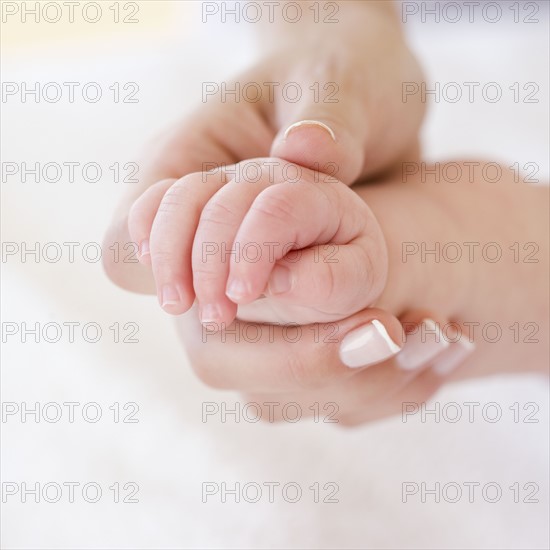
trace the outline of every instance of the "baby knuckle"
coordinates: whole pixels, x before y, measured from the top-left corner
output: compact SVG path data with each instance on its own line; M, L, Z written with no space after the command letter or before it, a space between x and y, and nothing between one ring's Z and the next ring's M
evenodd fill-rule
M182 180L178 180L166 191L159 206L158 212L163 213L167 213L169 214L179 210L180 208L186 204L188 194Z
M185 275L180 266L174 263L174 255L163 251L161 254L151 255L153 275L158 284L162 283L163 284L173 283L175 284L182 279Z
M217 283L220 279L220 274L219 267L211 262L195 259L192 264L193 270L193 278L194 284L204 290L206 288L210 287L213 283Z
M236 218L236 214L233 209L230 208L220 200L210 200L204 208L200 220L200 225L230 226L234 225Z
M274 219L287 221L290 219L294 220L294 204L289 195L276 187L272 187L263 191L257 198L252 205L251 210L265 217L274 218Z
M365 307L375 301L380 295L385 284L385 277L381 275L383 271L380 265L381 261L374 261L372 254L365 250L361 249L358 253L352 256L352 268L350 271L357 279L360 284L350 284L350 288L355 288L356 291L350 294L350 303L357 304L361 307Z
M314 275L310 280L310 282L313 294L319 302L321 304L329 302L331 303L339 287L336 283L335 275L332 264L328 263L319 263L323 267L319 270L314 270Z

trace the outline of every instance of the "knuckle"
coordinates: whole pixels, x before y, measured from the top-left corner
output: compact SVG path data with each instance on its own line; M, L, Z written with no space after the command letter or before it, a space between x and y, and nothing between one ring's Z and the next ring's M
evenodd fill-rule
M322 269L313 269L312 277L308 279L308 285L311 285L312 294L320 304L331 302L338 288L336 284L335 276L333 268L333 264L321 262Z
M379 296L385 284L385 279L382 284L380 276L380 269L377 261L373 260L373 255L363 247L353 247L351 253L344 251L340 258L331 259L331 263L327 263L327 268L324 274L327 287L327 298L339 304L339 310L349 315L358 311L372 304Z
M367 234L367 240L365 246L360 247L360 253L355 255L356 267L361 269L361 273L366 271L365 279L369 287L373 301L379 297L383 290L386 284L388 273L388 263L389 265L388 251L385 240L380 228L377 223L372 231Z
M219 199L212 199L207 203L202 212L199 225L203 226L206 225L222 226L226 227L235 225L236 213Z
M173 179L164 179L149 187L135 200L128 210L127 223L128 229L130 233L144 233L150 231L154 219L159 207L162 197L161 192L167 186L171 187L177 180ZM136 235L140 237L143 235Z
M169 265L174 263L174 256L173 251L166 246L161 239L157 240L152 237L150 247L151 245L151 260L154 266L162 264L163 265Z
M180 209L186 202L189 191L188 178L187 176L178 180L171 186L168 189L163 196L158 209L158 212L163 213L167 213L169 214Z
M361 247L350 257L350 268L347 272L351 274L353 278L347 287L356 291L349 294L349 300L347 305L351 307L355 305L360 309L371 304L378 298L381 293L385 283L385 279L380 276L381 271L378 262L374 262L371 253Z
M212 283L214 283L223 278L223 276L220 272L219 265L205 260L199 257L194 257L192 264L194 285L198 288L204 289L210 287Z
M275 186L264 190L257 198L252 205L251 210L263 216L279 220L294 220L294 204L288 192Z
M326 352L326 347L322 344L318 344L309 348L305 352L290 353L285 357L284 366L284 374L285 380L291 387L295 387L306 390L318 389L326 386L332 382L335 376L335 371L330 367L329 356Z
M283 365L284 366L283 373L286 382L287 382L293 387L297 387L301 389L310 389L313 382L310 370L303 355L293 353L286 355Z

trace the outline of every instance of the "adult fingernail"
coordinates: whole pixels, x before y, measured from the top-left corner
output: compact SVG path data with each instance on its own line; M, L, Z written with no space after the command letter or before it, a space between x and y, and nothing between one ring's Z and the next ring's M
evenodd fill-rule
M282 294L287 292L291 289L292 285L291 272L288 268L280 265L276 265L271 273L270 278L268 284L268 292L273 295Z
M219 323L221 320L221 312L219 306L216 304L204 304L206 305L200 306L200 310L199 314L201 323Z
M424 319L418 326L416 331L408 335L402 350L396 358L396 363L401 369L408 370L415 370L420 368L433 359L449 347L450 343L446 340L436 322L430 319Z
M386 360L398 353L402 348L392 340L383 324L379 320L374 320L362 326L349 332L344 338L340 346L340 358L343 363L351 368L366 367Z
M475 344L469 340L460 338L456 343L451 343L449 347L437 360L432 369L437 375L445 376L451 373L465 361L475 350Z
M329 134L333 141L336 141L336 137L334 132L329 126L322 122L315 120L304 120L291 124L286 130L284 134L284 139L286 140L291 132L299 128L307 126L317 127L321 128Z
M163 308L168 306L172 306L177 304L180 302L180 298L179 294L177 290L174 286L170 285L163 285L161 293L161 305Z

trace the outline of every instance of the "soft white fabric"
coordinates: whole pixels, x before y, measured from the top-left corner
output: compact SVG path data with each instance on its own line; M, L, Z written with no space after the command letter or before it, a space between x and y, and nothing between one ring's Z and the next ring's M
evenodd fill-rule
M3 345L2 394L3 402L98 402L104 417L95 424L83 421L78 408L76 422L35 423L30 415L25 424L9 416L2 425L2 482L99 482L104 492L98 504L84 503L77 489L76 503L22 503L19 496L8 497L2 508L2 545L7 548L505 548L548 548L548 384L538 377L488 379L453 385L436 396L439 403L496 402L503 408L503 420L490 424L477 414L475 423L392 419L348 432L313 421L275 425L200 420L203 402L234 403L238 396L207 389L193 376L173 328L152 297L134 296L111 285L99 264L82 261L79 246L75 262L15 261L10 257L3 265L3 322L97 322L104 331L99 343L84 343L77 330L76 343L23 343L14 336ZM253 56L245 26L224 26L200 39L204 28L176 20L161 29L69 45L30 47L3 58L3 81L98 81L105 91L114 81L140 83L139 104L10 102L3 105L2 161L100 162L105 174L100 183L2 183L2 241L99 243L123 184L113 184L109 165L136 160L136 152L149 136L200 101L201 81L219 81L247 64ZM540 12L541 24L409 24L410 38L432 81L498 81L510 99L497 103L432 104L423 133L429 159L479 157L513 163L538 162L541 177L548 177L548 14ZM202 482L298 482L304 491L300 503L286 503L277 491L275 502L236 503L214 499L201 503ZM478 497L470 504L465 493L459 503L421 503L417 495L403 504L401 482L429 483L498 482L503 489L502 501L491 504ZM539 104L514 104L508 86L529 81L540 84ZM139 324L139 344L115 344L110 327L114 322ZM138 504L115 504L109 486L115 483L139 483ZM314 482L339 484L338 504L314 503L310 487ZM510 484L538 483L538 504L514 504ZM113 423L112 403L139 403L138 424ZM514 423L510 405L534 402L540 407L535 424Z

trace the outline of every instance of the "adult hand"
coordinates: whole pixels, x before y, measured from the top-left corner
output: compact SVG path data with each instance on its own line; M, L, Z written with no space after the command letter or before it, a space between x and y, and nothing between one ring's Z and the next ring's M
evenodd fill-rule
M281 412L286 404L297 403L305 415L315 415L315 403L341 425L353 425L399 413L405 402L423 403L448 379L451 374L470 354L475 346L464 338L452 343L442 334L441 327L446 324L431 313L419 310L403 316L400 321L382 310L367 309L342 321L302 326L296 325L268 325L235 321L231 326L221 328L201 325L196 314L189 314L178 318L178 328L197 376L208 385L222 389L235 389L244 393L244 400L263 410L262 418L272 421L281 420Z

